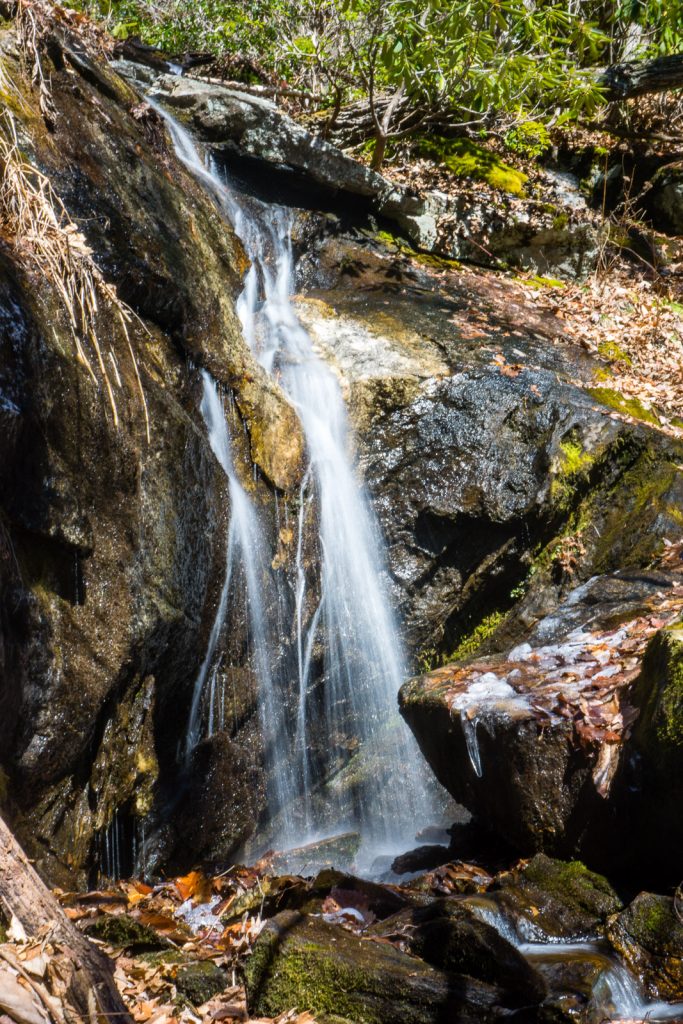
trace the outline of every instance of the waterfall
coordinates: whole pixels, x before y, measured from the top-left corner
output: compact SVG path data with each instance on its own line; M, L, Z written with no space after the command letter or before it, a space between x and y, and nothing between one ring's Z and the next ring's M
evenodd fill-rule
M216 647L228 610L231 581L238 564L244 576L261 715L270 770L276 779L274 812L283 811L274 842L283 849L347 828L359 831L364 841L364 859L409 845L417 828L431 820L431 802L424 785L423 761L412 735L397 713L397 693L407 674L402 645L383 581L384 548L369 501L355 473L351 451L351 435L342 393L336 376L317 354L292 305L294 267L290 210L241 198L212 166L206 166L189 134L166 111L154 104L169 126L178 157L212 193L239 235L251 262L237 307L244 338L257 360L284 390L298 414L306 440L309 462L299 493L292 633L295 638L297 680L286 680L273 667L276 660L272 638L276 624L267 621L268 600L262 595L271 558L266 532L255 506L240 483L233 467L229 429L215 384L205 372L202 408L212 447L229 480L231 511L224 584L206 655L195 685L186 749L188 759L202 731L201 708L212 685ZM319 585L313 594L304 562L305 536L316 529ZM363 785L349 796L343 780L351 757L353 770L364 775ZM296 682L296 712L287 723L284 711L286 685ZM310 696L318 679L322 679L322 703ZM321 774L330 780L323 796L316 794ZM296 823L285 809L296 801Z

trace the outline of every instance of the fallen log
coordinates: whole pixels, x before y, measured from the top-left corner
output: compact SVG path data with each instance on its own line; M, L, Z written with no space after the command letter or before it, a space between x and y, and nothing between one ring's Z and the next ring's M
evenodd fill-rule
M649 60L633 61L609 66L600 73L597 81L606 91L607 98L612 101L629 99L644 95L683 88L683 54L675 54Z
M82 1018L92 1021L98 1018L114 1024L134 1024L115 984L112 962L68 920L55 898L40 878L6 824L0 816L0 905L10 919L16 918L29 937L50 937L50 941L61 948L63 959L68 962L70 976L69 985L69 1000Z

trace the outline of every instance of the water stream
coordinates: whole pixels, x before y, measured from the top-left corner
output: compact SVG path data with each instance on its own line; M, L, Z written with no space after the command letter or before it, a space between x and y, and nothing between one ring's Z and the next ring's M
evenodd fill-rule
M683 1003L671 1003L649 999L640 982L617 957L605 939L588 937L569 940L552 939L542 934L538 928L524 918L514 921L501 911L494 901L484 896L466 897L465 901L479 918L496 929L502 937L515 946L542 975L559 966L565 968L573 964L593 969L597 977L593 983L586 1020L600 1024L605 1021L683 1021Z
M272 639L282 625L269 620L268 608L287 606L263 593L271 578L272 544L257 507L235 473L229 425L214 381L204 372L202 410L214 452L228 477L231 503L225 579L204 662L196 682L185 749L186 760L201 737L212 726L218 641L232 607L231 590L236 571L243 575L252 651L271 787L269 813L276 826L271 842L280 848L302 845L335 831L355 830L363 839L361 860L369 864L376 855L409 846L417 829L432 819L432 806L425 786L423 762L411 733L397 714L397 692L407 673L401 642L383 581L383 545L372 510L353 464L351 436L341 389L334 373L315 353L309 335L298 320L292 301L294 278L291 210L242 198L215 167L206 164L188 132L155 103L168 124L178 156L215 197L237 232L251 261L237 308L245 340L262 367L279 383L297 411L306 440L309 464L300 487L291 632L295 639L296 681L283 676ZM306 539L314 530L317 567L312 579L306 565ZM294 682L296 712L288 718L284 710ZM364 775L362 786L345 784L349 773ZM321 680L323 696L311 697Z

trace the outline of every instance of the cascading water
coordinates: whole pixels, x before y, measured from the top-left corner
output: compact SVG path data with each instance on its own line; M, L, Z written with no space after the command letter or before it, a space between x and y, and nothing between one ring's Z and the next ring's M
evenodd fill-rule
M267 621L262 590L270 561L267 540L256 510L234 472L226 419L214 384L205 373L202 409L214 451L230 482L231 513L225 581L207 651L195 688L186 747L187 759L202 732L201 710L215 675L215 653L229 602L231 579L239 562L244 573L253 651L270 774L276 780L271 812L279 815L277 831L271 840L281 847L300 845L344 827L359 831L364 841L363 862L410 841L417 828L431 819L431 801L424 786L422 760L415 741L396 711L397 692L407 674L401 644L382 580L382 545L372 511L354 472L346 411L339 383L331 370L315 353L309 336L298 320L291 299L293 292L292 218L289 210L252 201L243 204L214 168L206 168L190 135L161 108L155 107L168 123L179 159L212 191L233 224L252 262L237 306L245 340L263 368L279 382L300 415L310 461L300 492L293 631L296 643L297 707L288 731L283 711L287 681L274 669L273 624ZM319 585L314 595L304 561L304 537L313 525L317 530ZM351 756L364 777L363 785L350 790L340 780ZM317 679L322 679L323 701L310 697ZM330 780L323 798L318 791L321 778Z

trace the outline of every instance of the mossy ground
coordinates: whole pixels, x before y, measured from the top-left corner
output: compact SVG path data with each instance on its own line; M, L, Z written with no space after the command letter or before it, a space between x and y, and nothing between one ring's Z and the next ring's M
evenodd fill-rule
M452 139L434 138L421 140L418 146L418 153L441 164L449 170L454 176L484 182L496 190L519 196L524 195L528 176L502 161L495 153L466 139Z

